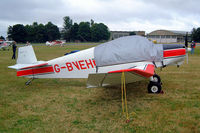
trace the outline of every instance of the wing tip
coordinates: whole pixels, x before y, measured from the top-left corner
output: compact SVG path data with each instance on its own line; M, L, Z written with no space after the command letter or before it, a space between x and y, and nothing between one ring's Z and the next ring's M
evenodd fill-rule
M137 68L129 69L125 69L113 71L107 72L110 73L116 73L129 72L133 72L142 76L148 78L154 75L154 70L155 66L152 64L148 64L145 69L146 70L142 70Z

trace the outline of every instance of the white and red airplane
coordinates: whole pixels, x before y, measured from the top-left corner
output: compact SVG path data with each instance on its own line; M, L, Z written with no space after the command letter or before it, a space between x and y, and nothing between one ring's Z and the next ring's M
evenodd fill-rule
M48 41L46 42L46 46L48 46L61 45L61 46L66 42L63 41L55 40L53 41Z
M176 44L175 45L167 44L154 44L150 41L144 37L138 36L130 36L126 37L122 37L100 45L84 50L71 54L57 58L47 61L37 61L35 54L33 50L32 46L19 47L18 55L17 64L9 67L17 70L17 77L25 77L34 79L37 78L88 78L87 87L95 87L108 86L119 85L121 82L121 73L124 72L126 79L126 83L130 83L148 78L151 80L148 86L148 92L153 93L157 93L161 92L161 81L159 76L155 72L155 68L161 67L165 67L170 65L174 65L178 66L182 64L186 56L186 49L184 45L180 45ZM25 84L28 84L32 81L30 80Z
M0 49L7 50L9 50L9 46L11 46L12 41L8 41L0 40Z

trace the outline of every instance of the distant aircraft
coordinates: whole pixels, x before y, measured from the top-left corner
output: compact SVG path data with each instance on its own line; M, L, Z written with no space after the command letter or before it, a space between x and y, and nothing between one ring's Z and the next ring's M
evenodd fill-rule
M53 41L48 41L46 42L46 46L48 46L61 45L61 46L66 42L63 41L55 40Z
M30 83L32 79L39 78L88 78L87 87L100 87L118 85L121 83L121 77L122 71L125 75L126 79L126 83L130 83L142 80L148 78L150 79L150 81L147 88L149 93L161 93L161 80L159 76L155 73L155 69L159 67L163 68L170 65L174 65L179 66L183 63L186 56L186 49L184 45L180 45L176 44L173 45L169 44L154 44L150 41L144 37L138 36L134 36L122 37L91 48L57 58L47 61L37 61L33 48L30 46L20 47L18 53L17 64L9 67L17 70L17 76L22 77L33 78L25 83L28 84Z
M8 41L0 40L0 49L7 50L9 50L9 46L11 46L12 42L13 41Z

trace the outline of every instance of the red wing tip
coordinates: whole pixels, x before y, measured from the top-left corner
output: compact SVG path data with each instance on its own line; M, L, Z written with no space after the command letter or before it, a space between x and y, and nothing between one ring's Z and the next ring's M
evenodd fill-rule
M125 69L113 71L107 72L111 74L112 73L116 73L129 72L133 72L142 76L145 77L149 78L150 77L154 75L154 65L150 64L148 64L146 68L144 69L146 70L142 70L137 68L129 69Z

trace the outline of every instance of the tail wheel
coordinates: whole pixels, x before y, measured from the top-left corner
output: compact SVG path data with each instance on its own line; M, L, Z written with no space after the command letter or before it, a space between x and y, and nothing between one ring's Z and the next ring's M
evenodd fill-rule
M162 88L160 83L156 82L150 82L148 86L148 92L151 93L160 93L161 92L161 88Z
M159 75L155 74L153 76L153 82L161 83L161 79Z

